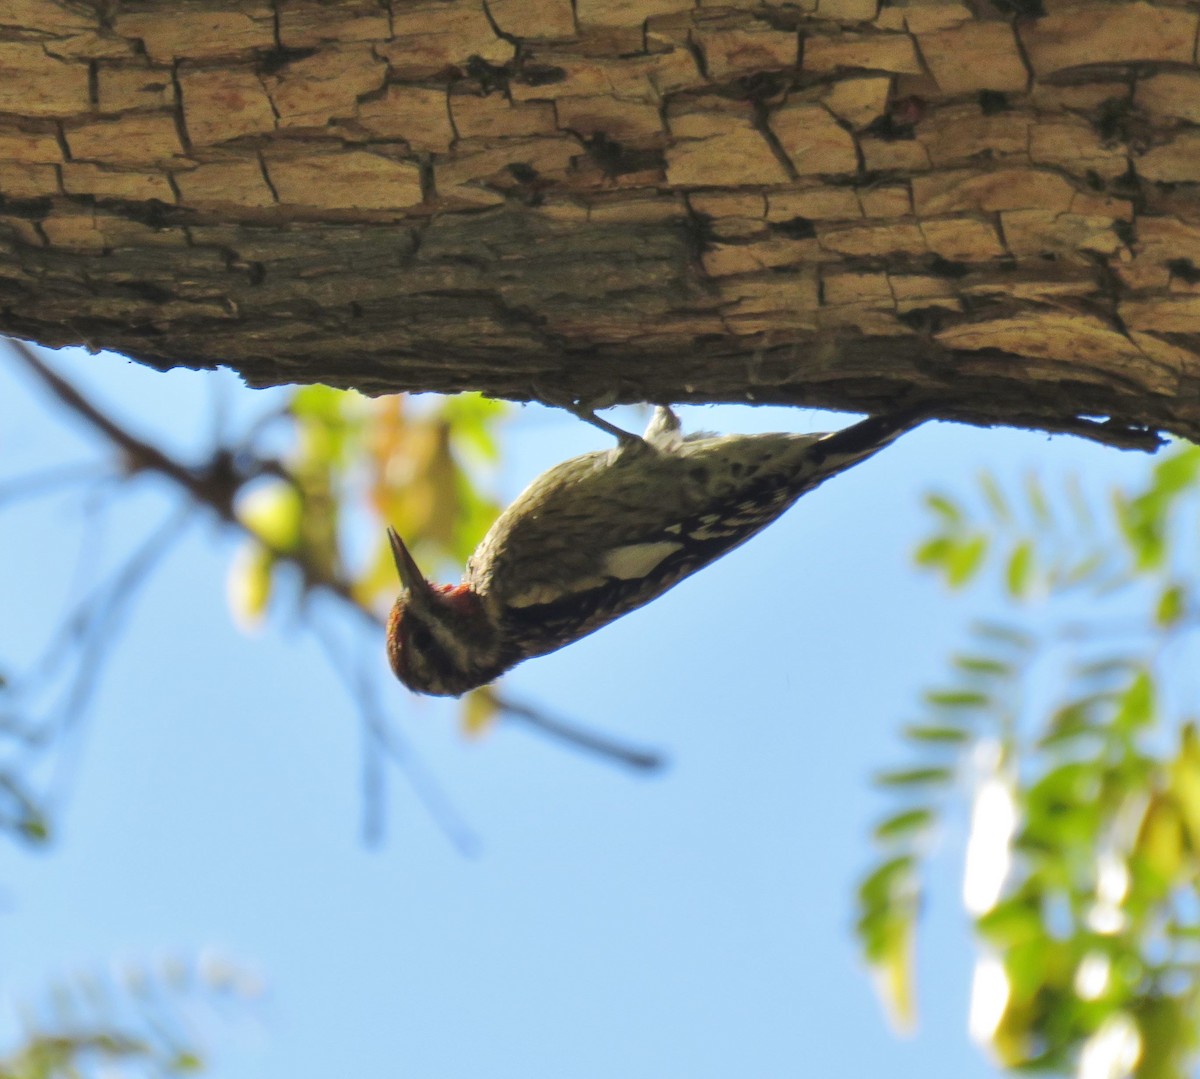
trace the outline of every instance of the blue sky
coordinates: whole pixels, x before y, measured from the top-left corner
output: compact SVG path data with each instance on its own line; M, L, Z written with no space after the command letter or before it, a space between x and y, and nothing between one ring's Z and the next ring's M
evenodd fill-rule
M909 564L925 524L919 496L931 487L962 491L983 466L1015 478L1031 465L1050 475L1074 468L1102 485L1139 474L1146 459L1061 437L930 424L807 497L767 532L642 610L563 651L517 668L505 684L513 695L670 754L670 767L652 778L627 775L508 725L475 742L462 739L445 702L412 699L387 673L381 642L372 642L385 706L481 843L475 858L457 853L395 772L390 773L386 842L374 849L361 844L361 727L354 707L311 637L287 617L248 637L230 623L224 581L236 541L198 518L150 581L108 664L83 728L54 844L44 853L0 845L0 982L10 1030L12 1001L35 999L54 977L212 951L261 976L266 992L235 1021L206 1031L217 1077L353 1075L558 1079L890 1074L969 1079L993 1072L964 1034L972 953L958 894L964 824L950 824L933 859L933 897L919 936L920 1030L907 1040L887 1029L852 937L855 883L870 862L869 829L886 804L869 789L871 772L905 763L896 736L983 600L951 599ZM109 566L170 511L172 494L144 479L100 525L68 494L0 508L0 667L13 672L38 651L70 600L96 580L93 560ZM220 382L234 418L252 416L269 401L228 375L156 374L116 356L53 355L135 429L182 453L200 453L210 437L211 382ZM55 412L17 366L0 354L0 479L93 455L91 438ZM604 435L563 414L527 407L506 423L500 489L509 498L545 466L604 443ZM796 410L686 408L684 427L733 430L820 429L839 419Z

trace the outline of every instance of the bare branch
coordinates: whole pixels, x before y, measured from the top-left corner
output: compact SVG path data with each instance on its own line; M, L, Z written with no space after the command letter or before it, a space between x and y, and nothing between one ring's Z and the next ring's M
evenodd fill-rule
M550 736L576 749L605 758L610 762L645 772L658 771L666 765L666 759L655 751L639 749L623 744L608 736L584 729L488 689L489 694L505 717L522 721L539 733Z
M80 464L61 466L13 478L0 484L0 505L21 499L47 496L64 487L70 487L105 477L109 473L105 469L92 465Z
M311 627L333 668L355 701L369 739L368 745L384 752L402 772L430 816L459 852L470 857L477 854L480 846L478 837L463 821L435 780L424 768L409 743L392 725L379 702L374 680L362 659L352 660L347 651L341 648L323 625L314 619ZM378 792L368 792L371 796L365 799L364 835L372 842L377 842L382 829Z
M237 493L246 480L265 474L285 476L287 472L279 462L255 459L247 470L236 469L232 453L223 447L217 448L204 468L197 468L186 465L125 429L47 365L23 342L12 340L8 342L14 352L60 403L112 443L124 456L132 472L143 471L159 474L183 489L192 501L213 511L218 517L267 550L274 558L291 563L302 572L306 588L330 592L342 599L371 621L379 621L357 604L348 582L328 575L296 553L274 548L239 519L234 508Z
M295 567L301 573L303 592L330 595L340 610L350 612L376 630L381 624L380 616L358 604L349 581L331 574L299 551L276 549L241 521L235 510L237 495L246 481L270 474L293 484L297 482L281 460L258 456L252 449L254 434L244 435L234 450L219 444L201 466L186 464L129 431L44 362L29 346L12 340L12 351L62 406L102 436L124 458L126 475L149 473L163 477L188 497L187 509L174 524L169 523L141 548L108 585L95 591L71 616L47 651L43 678L75 647L84 650L79 669L59 709L60 719L26 738L31 747L44 744L69 717L80 714L95 685L109 633L101 632L127 608L129 599L192 509L198 506L211 510L219 519L265 549L277 562ZM369 744L383 751L401 770L438 825L462 852L473 853L478 839L465 827L428 774L420 767L412 747L395 731L378 703L374 683L362 661L341 653L319 618L307 621L350 691L369 735ZM625 745L608 736L587 731L526 704L495 695L495 704L503 717L522 721L542 734L621 766L647 772L663 767L660 754ZM382 785L370 762L364 762L364 832L374 841L379 829ZM280 417L272 411L250 430L257 431Z

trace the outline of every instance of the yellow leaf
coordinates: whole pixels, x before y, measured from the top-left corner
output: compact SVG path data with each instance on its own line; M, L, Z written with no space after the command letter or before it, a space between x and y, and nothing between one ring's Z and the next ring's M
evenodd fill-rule
M292 552L298 548L301 534L302 502L300 495L290 483L281 482L254 487L238 502L237 513L239 520L269 547L278 552Z
M1181 733L1181 744L1178 756L1170 763L1168 770L1170 792L1174 797L1188 836L1190 849L1194 852L1200 852L1200 744L1194 724L1187 723Z
M462 701L461 725L465 734L473 737L482 735L493 725L501 711L492 691L486 686L468 694Z
M1134 854L1139 858L1146 869L1152 872L1161 888L1167 889L1174 883L1182 865L1184 846L1183 821L1175 801L1156 793L1151 799L1134 846Z
M911 1033L916 1027L916 1006L914 984L915 922L911 916L906 915L892 920L881 946L873 957L871 966L875 987L891 1024L898 1033Z
M457 469L450 452L449 427L437 417L398 422L399 417L387 417L380 440L373 441L374 462L376 473L372 494L376 508L382 517L413 539L437 542L451 534L457 505Z
M270 597L274 557L266 550L257 544L246 544L236 555L227 578L227 597L235 623L243 632L249 632L258 628Z
M1079 958L1072 945L1042 937L1008 949L991 964L990 1007L990 1017L995 1025L988 1036L982 1021L972 1031L977 1041L988 1046L995 1059L1006 1067L1016 1067L1037 1054L1046 1021L1046 1000L1073 998Z

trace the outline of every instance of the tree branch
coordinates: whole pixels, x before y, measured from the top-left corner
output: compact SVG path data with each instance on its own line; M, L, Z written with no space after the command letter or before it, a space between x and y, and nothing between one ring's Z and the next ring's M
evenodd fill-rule
M210 509L219 519L268 551L275 560L295 566L301 572L305 590L329 595L376 630L382 623L381 618L358 603L350 582L330 575L297 552L276 548L239 519L235 506L237 493L246 481L268 473L296 483L281 461L254 457L250 469L237 469L233 465L238 454L219 446L203 467L189 466L124 428L46 364L24 342L10 341L14 353L60 404L115 446L125 459L130 473L145 472L160 475L181 489L194 504ZM549 717L530 706L496 698L499 711L575 748L590 752L613 763L641 770L654 770L662 766L662 758L656 754L623 745L616 740ZM398 751L393 744L389 748L394 760Z

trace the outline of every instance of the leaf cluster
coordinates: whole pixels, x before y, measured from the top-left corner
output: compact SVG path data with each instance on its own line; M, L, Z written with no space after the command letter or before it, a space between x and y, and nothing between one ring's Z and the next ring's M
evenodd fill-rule
M236 612L250 624L262 617L277 585L276 574L283 564L298 561L328 579L349 580L354 597L368 608L393 597L397 583L385 531L389 524L410 540L418 555L435 567L461 566L499 511L497 503L483 495L459 458L463 448L490 464L499 457L493 426L506 406L472 394L420 407L404 394L371 399L352 392L311 385L294 391L282 414L292 446L283 456L283 474L265 479L239 495L236 513L256 538L231 573L231 594ZM369 537L365 557L354 559L348 553L364 530Z
M128 966L114 974L81 973L54 983L37 1004L18 1006L24 1033L19 1045L0 1061L0 1079L88 1079L93 1076L124 1075L154 1079L200 1073L207 1067L199 1028L205 1018L243 1009L247 1000L259 991L251 976L221 961L167 960L154 965Z
M232 565L229 580L230 604L239 623L248 628L260 623L282 580L300 566L308 579L345 581L351 599L366 610L386 610L399 587L385 528L396 527L424 566L456 575L498 513L499 504L480 490L477 479L479 464L493 465L500 455L494 431L507 406L471 393L419 405L403 394L370 399L356 393L315 385L295 389L281 415L291 444L279 472L240 492L235 511L250 535ZM463 701L463 729L473 733L488 727L499 711L489 695L472 694Z
M241 543L228 577L231 606L243 628L257 627L289 598L294 624L314 637L352 699L364 727L363 830L368 843L379 841L384 818L385 762L398 768L444 832L465 852L475 843L397 725L388 693L397 691L382 662L379 633L398 586L385 526L395 526L432 576L455 575L500 509L484 492L487 469L498 459L496 430L507 406L468 393L449 400L378 398L313 386L270 396L276 403L229 431L218 386L214 386L213 441L198 455L178 455L158 441L151 441L22 342L9 341L9 354L63 413L82 422L100 442L95 460L0 479L0 509L19 500L75 489L88 520L109 514L123 496L147 483L168 496L169 513L123 556L115 572L101 572L86 534L82 537L81 584L37 659L10 673L0 662L0 829L29 842L44 842L52 835L53 797L63 792L56 769L71 733L78 731L121 630L134 610L136 598L184 531L197 520L212 520ZM478 690L461 701L460 723L467 733L478 733L502 717L579 751L637 770L661 767L662 756L586 729L492 689Z
M1194 670L1198 577L1194 554L1200 495L1200 448L1186 446L1156 464L1143 488L1093 498L1072 478L1051 491L1031 475L1014 494L988 474L970 502L939 493L927 497L932 529L915 553L915 561L955 590L999 588L1008 612L1002 621L976 622L942 682L924 693L918 718L903 731L913 765L877 776L877 784L897 804L874 831L881 855L860 886L858 935L889 1010L902 1026L914 1021L914 945L923 892L922 870L940 827L963 795L971 802L963 897L979 946L971 1013L972 1033L1004 1067L1056 1071L1182 1079L1195 1062L1200 985L1200 761Z

